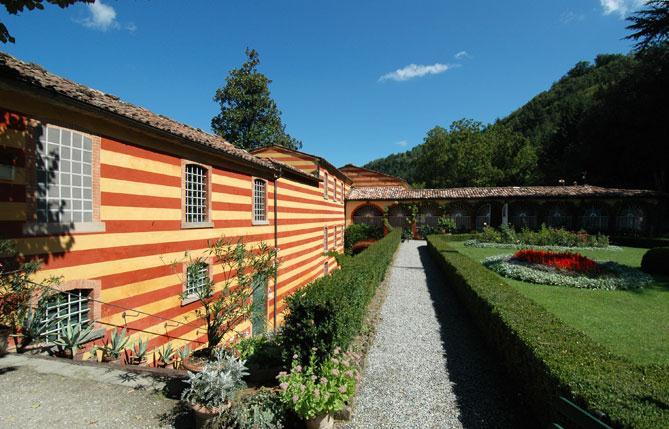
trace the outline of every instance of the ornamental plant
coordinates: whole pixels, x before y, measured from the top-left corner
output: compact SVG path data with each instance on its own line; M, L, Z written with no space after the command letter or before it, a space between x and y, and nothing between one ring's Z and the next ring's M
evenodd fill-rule
M313 350L306 368L301 365L297 355L294 355L290 373L282 372L276 377L280 382L280 394L282 401L298 415L306 420L334 413L344 408L345 404L351 399L355 392L356 383L359 379L359 372L353 366L353 355L349 353L342 354L339 348L336 348L331 358L318 365L316 361L316 349Z
M512 260L532 264L538 264L552 267L558 270L593 275L603 274L604 270L598 263L578 253L566 252L555 252L531 249L524 249L517 252L513 255Z

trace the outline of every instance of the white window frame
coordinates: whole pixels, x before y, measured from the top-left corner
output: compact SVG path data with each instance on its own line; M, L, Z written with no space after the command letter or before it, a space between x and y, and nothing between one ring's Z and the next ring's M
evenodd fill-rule
M267 181L259 178L253 178L252 183L252 225L265 225L269 224L267 206ZM258 195L258 184L262 183L262 195ZM258 214L262 211L263 216L259 218ZM262 204L262 209L259 210L258 204Z
M182 160L182 228L210 228L214 226L211 216L211 193L212 171L210 166L199 163L186 160ZM193 170L199 170L201 174L194 175L200 180L195 181L193 186L189 186L192 173ZM203 206L197 206L189 202L194 198L200 202ZM195 192L195 196L190 194Z
M184 295L189 299L196 299L198 295L198 288L203 288L207 281L210 281L211 269L210 264L205 261L198 261L190 264L186 267L184 287ZM198 278L194 279L191 279L191 269L198 265L200 266L197 270Z
M323 228L323 243L324 251L327 252L328 250L328 227L326 226L324 227Z
M54 317L51 328L42 333L42 337L49 341L56 339L63 328L67 326L77 326L75 325L87 326L93 322L90 317L92 313L90 302L93 293L91 289L73 289L60 292L49 298L46 304L45 313L41 322L46 324L50 318ZM55 304L52 300L56 300Z
M334 180L333 195L333 200L336 201L338 200L337 185L337 180L335 176Z
M328 192L329 180L327 171L324 171L324 185L323 198L327 200L329 197Z

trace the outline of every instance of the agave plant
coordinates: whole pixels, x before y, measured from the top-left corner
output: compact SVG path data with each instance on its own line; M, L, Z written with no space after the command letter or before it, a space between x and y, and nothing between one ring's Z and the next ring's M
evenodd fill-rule
M140 337L132 347L133 355L133 359L137 364L141 363L144 359L146 355L148 348L148 340L146 341L141 338Z
M191 348L187 345L184 346L184 347L177 350L178 359L175 363L177 367L181 365L183 362L187 360L191 353Z
M62 318L54 314L46 319L43 319L45 312L43 306L39 306L36 308L28 307L24 312L23 316L21 319L21 334L19 337L18 352L24 351L28 346L53 329L55 323L57 323Z
M159 352L159 358L165 366L174 365L175 361L175 356L176 352L172 347L171 343L166 343L163 347Z
M69 325L69 324L61 328L57 339L52 343L61 351L69 351L73 360L78 350L92 338L93 325L82 326L81 324L73 325Z
M120 356L124 351L129 340L126 327L120 330L116 327L111 333L109 338L105 344L101 346L94 346L91 352L96 353L98 349L103 352L103 357L105 356L112 360L119 359Z

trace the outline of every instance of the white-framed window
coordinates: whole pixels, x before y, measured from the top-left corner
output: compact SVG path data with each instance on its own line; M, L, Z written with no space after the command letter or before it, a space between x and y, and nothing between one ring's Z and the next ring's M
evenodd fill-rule
M259 179L254 179L253 184L253 221L257 223L263 223L267 222L267 185L265 180Z
M336 201L337 201L338 196L337 189L337 180L335 177L334 181L333 194L333 200Z
M83 223L93 223L93 143L90 137L77 131L46 125L44 135L36 149L36 219L38 223L53 223L60 224Z
M186 270L186 274L185 295L190 296L194 296L205 287L209 279L209 264L205 262L202 261L196 262L188 266Z
M194 164L186 164L185 169L184 185L185 191L184 199L185 221L188 223L202 223L208 221L208 169L200 165Z
M329 185L328 173L326 172L324 172L324 186L323 197L326 199L328 199L328 183Z
M91 289L73 289L68 291L58 293L53 296L48 298L45 304L45 312L43 316L42 323L49 326L42 335L49 341L56 339L63 328L67 326L81 325L85 326L92 322L89 318L90 311L89 298L91 293Z
M340 182L341 190L340 194L341 196L341 201L344 202L345 196L345 189L344 182Z
M328 227L324 227L323 230L323 243L324 251L327 251L328 249Z

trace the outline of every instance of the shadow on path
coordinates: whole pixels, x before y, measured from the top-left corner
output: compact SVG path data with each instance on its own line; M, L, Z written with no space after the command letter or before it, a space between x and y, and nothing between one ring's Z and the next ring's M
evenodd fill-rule
M524 409L519 395L491 352L487 348L465 309L461 307L454 292L445 282L439 269L433 261L426 245L418 246L419 256L425 271L429 293L440 327L440 334L446 362L446 369L453 384L452 389L457 398L461 422L464 428L536 428L538 422Z

